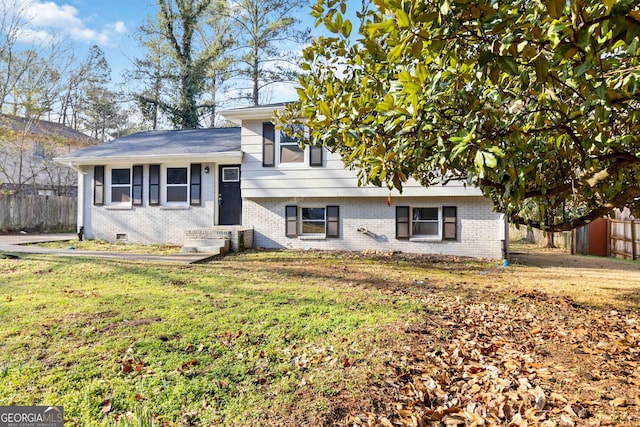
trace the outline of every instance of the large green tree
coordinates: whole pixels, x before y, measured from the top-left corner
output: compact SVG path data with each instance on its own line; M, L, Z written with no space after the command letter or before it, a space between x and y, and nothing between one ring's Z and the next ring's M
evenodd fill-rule
M376 0L357 14L360 21L357 35L352 35L352 23L345 17L346 0L319 0L312 10L318 24L323 24L334 35L318 38L304 51L307 74L300 82L299 102L291 105L283 120L306 120L311 140L341 154L345 162L359 169L360 182L399 188L412 176L427 186L438 185L452 179L463 179L478 187L514 222L553 231L568 230L611 212L612 208L629 206L638 217L640 211L640 12L636 1L550 0L474 1L452 0Z
M202 109L209 115L215 102L215 89L212 96L212 69L227 63L221 60L234 37L229 31L217 31L224 27L220 21L224 19L226 4L220 0L156 0L159 10L157 16L141 28L142 33L141 42L146 51L145 57L136 61L133 76L147 83L145 88L134 96L143 114L157 126L159 112L168 116L175 128L199 128Z

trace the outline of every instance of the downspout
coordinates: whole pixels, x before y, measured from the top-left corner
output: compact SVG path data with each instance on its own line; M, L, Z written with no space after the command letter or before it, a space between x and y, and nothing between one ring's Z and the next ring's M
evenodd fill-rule
M78 173L78 187L77 196L78 200L77 205L77 230L78 238L81 242L84 237L84 176L85 174L83 170L72 162L68 162L67 166L74 170Z

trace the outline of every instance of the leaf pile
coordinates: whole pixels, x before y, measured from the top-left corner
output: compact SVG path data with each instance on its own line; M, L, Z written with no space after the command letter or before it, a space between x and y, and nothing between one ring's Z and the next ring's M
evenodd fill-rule
M434 295L425 297L426 302L437 309L405 332L410 336L410 344L387 355L391 373L377 392L393 397L383 413L371 413L347 417L347 425L398 426L558 426L640 425L640 321L637 313L584 309L566 298L552 298L540 292L513 292L513 301L503 303L453 300Z

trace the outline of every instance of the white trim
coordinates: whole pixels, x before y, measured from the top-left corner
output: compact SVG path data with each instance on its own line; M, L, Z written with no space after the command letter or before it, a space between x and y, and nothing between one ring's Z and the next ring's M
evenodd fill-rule
M410 222L410 241L442 241L443 223L442 210L442 206L424 206L420 205L418 206L410 206L409 218ZM414 224L413 214L415 209L437 209L437 220L421 221L414 221L420 223L437 223L438 233L431 235L413 234ZM419 239L417 240L411 240L413 239Z
M319 239L325 239L327 231L327 217L326 206L311 206L307 205L305 206L298 206L298 213L297 211L299 225L298 236L300 238L307 238L308 240ZM303 233L304 226L304 222L302 214L303 209L323 209L324 217L323 221L324 225L324 233ZM307 220L306 223L320 223L320 220Z
M105 201L104 205L108 207L118 207L131 208L132 204L132 166L130 163L128 166L122 165L123 166L118 165L114 166L110 165L105 167L105 181L104 185L105 197ZM129 184L127 185L117 184L114 188L120 188L129 187L129 202L114 202L112 198L112 192L114 185L112 182L112 176L113 170L120 170L127 169L129 172Z
M224 182L240 182L240 167L238 166L229 166L221 165L222 171L222 177L221 181ZM233 170L234 168L237 172L237 179L225 179L225 171L228 170Z
M281 152L282 146L290 146L297 145L297 141L288 141L283 144L281 138L283 130L276 130L275 135L275 139L274 143L276 152L275 153L275 162L277 168L288 169L310 169L309 163L310 149L308 145L303 148L302 151L303 158L301 162L281 162ZM305 131L306 133L306 126Z
M136 164L157 164L188 161L189 162L196 159L201 163L227 162L231 164L242 162L243 155L243 151L228 151L230 152L210 153L186 153L159 155L135 155ZM103 157L95 157L71 158L57 157L52 160L75 169L80 166L91 165L121 165L131 164L132 156L105 156Z
M243 120L249 120L272 119L276 112L284 110L287 106L283 105L279 105L275 106L271 106L253 107L249 107L233 109L220 112L221 115L226 119L238 125L241 125Z
M173 164L160 164L160 186L161 196L160 205L167 207L188 207L190 203L191 172L190 168L190 164L178 163ZM167 181L167 170L170 169L186 169L186 184L175 184L169 185ZM168 201L167 199L168 187L183 187L186 186L186 201Z

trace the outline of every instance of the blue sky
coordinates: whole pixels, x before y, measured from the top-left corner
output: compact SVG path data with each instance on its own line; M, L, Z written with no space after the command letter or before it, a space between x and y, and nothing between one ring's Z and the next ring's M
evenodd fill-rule
M114 83L122 82L122 71L131 67L131 61L141 55L136 36L137 30L144 21L147 15L155 15L157 8L155 0L9 0L25 8L33 29L30 37L46 37L47 33L56 34L73 43L74 49L78 57L85 58L90 45L97 44L105 53L106 59L111 67ZM289 97L295 96L294 89L277 92ZM313 27L312 18L307 15L303 15L306 25ZM274 99L273 101L282 101L285 99Z

